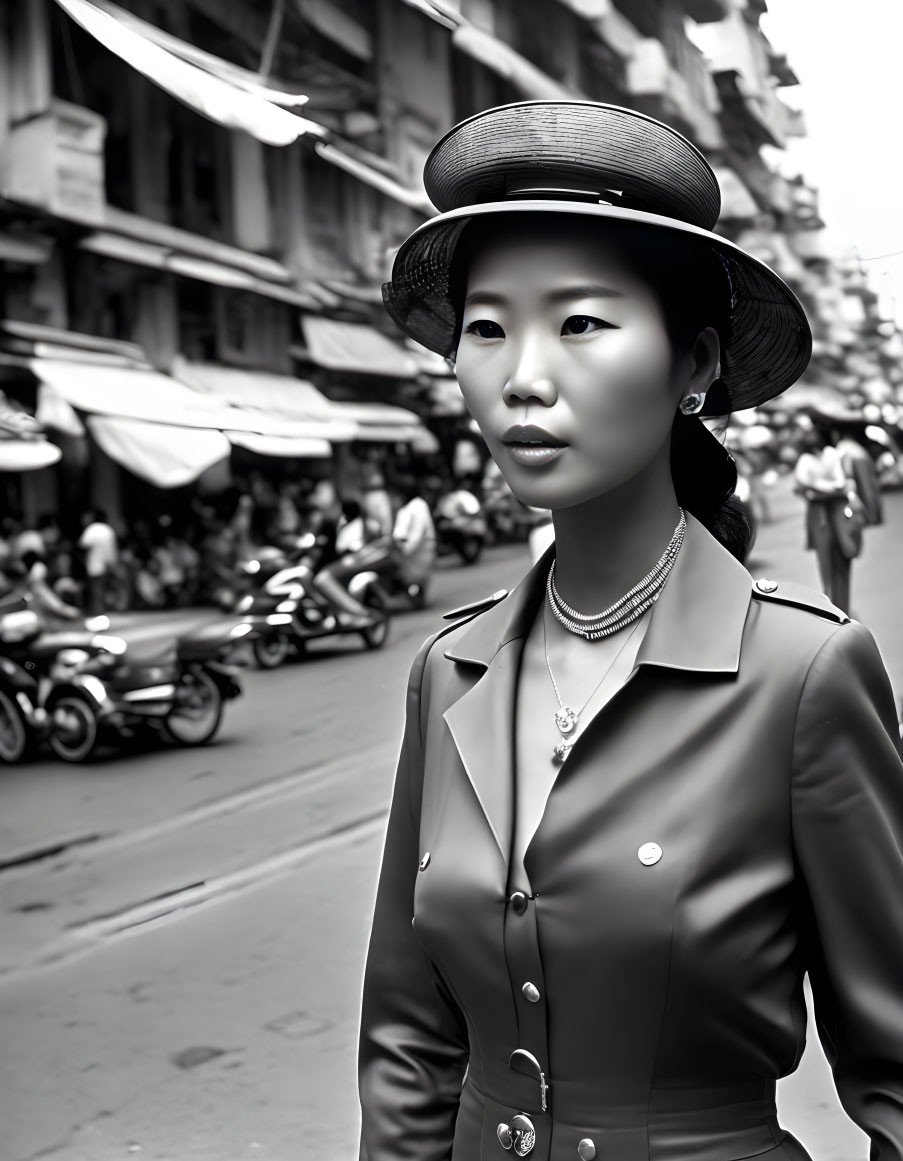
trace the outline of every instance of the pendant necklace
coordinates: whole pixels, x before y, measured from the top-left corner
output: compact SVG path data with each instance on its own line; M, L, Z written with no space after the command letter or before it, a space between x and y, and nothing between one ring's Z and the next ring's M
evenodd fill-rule
M562 737L555 747L552 756L552 761L560 764L565 762L576 740L571 737L583 712L612 670L639 627L638 620L598 682L582 705L576 710L564 704L550 664L546 628L546 618L543 614L543 629L544 649L546 664L559 708L555 713L555 723Z
M658 598L678 555L686 528L686 513L681 507L679 520L672 537L660 559L643 579L610 607L596 614L581 614L565 603L558 592L555 580L555 560L551 564L546 583L547 599L553 613L564 628L589 640L599 639L613 634L639 618Z

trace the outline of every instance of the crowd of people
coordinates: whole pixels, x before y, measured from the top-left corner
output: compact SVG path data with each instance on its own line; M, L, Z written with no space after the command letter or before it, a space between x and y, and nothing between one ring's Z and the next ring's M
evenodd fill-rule
M239 586L239 566L265 545L289 550L304 533L318 535L323 567L317 582L324 595L350 614L361 611L344 588L349 559L368 542L390 538L402 572L420 573L436 555L433 510L458 503L465 492L477 510L493 489L470 483L478 497L436 475L423 479L401 476L388 482L380 470L372 469L358 488L343 495L331 479L272 481L261 473L253 473L216 497L196 495L172 513L140 514L116 528L107 512L97 509L85 512L78 528L63 528L54 514L43 515L31 525L9 516L0 523L0 592L23 584L46 612L59 619L136 609L160 609L194 605L233 606Z
M32 525L8 516L0 524L0 591L24 583L46 611L60 619L137 609L161 609L195 605L232 607L238 591L238 566L264 545L288 549L307 531L321 537L323 564L317 580L322 593L350 616L363 614L344 586L352 560L365 543L390 537L403 574L420 575L436 554L435 516L443 512L485 512L502 533L512 539L530 538L534 556L551 540L551 529L543 515L517 504L491 460L484 474L460 481L438 475L386 477L382 470L372 466L359 487L343 496L332 479L275 481L254 471L217 496L196 495L172 513L140 514L117 530L103 509L86 510L77 528L63 528L54 513L44 514ZM861 424L855 430L798 417L758 447L739 440L732 448L740 474L739 493L758 523L769 519L768 482L779 473L793 472L796 490L806 501L806 545L815 551L822 588L842 609L850 607L850 566L861 549L863 528L881 522L881 485L886 482L888 448L864 437Z

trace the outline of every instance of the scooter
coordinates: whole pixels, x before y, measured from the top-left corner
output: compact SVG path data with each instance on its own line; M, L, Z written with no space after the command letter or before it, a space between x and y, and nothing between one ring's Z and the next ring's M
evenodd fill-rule
M481 511L473 514L462 514L446 515L438 512L433 516L437 537L437 552L441 556L457 553L465 565L472 565L478 561L488 538L488 525L485 517Z
M61 668L65 670L73 651L80 657L104 652L108 640L102 632L110 627L107 617L88 618L79 629L68 626L62 631L52 631L31 604L27 595L13 592L0 599L0 764L16 764L47 738L49 719L44 701Z
M373 623L363 628L343 623L343 615L314 589L313 537L301 539L294 559L276 550L267 550L258 554L261 559L245 562L240 568L258 581L256 589L246 594L235 608L254 634L251 642L254 655L260 668L273 669L282 664L293 649L301 655L305 652L309 641L319 638L352 634L361 636L367 649L380 649L388 637L389 619L384 600L377 590L378 575L362 556L361 571L353 576L347 585L350 595L373 612Z
M60 655L53 676L54 684L45 702L48 719L48 744L55 755L66 762L84 762L93 756L101 745L134 738L144 731L152 731L181 746L198 746L210 743L220 728L225 702L239 696L242 692L233 658L238 643L252 632L249 625L231 620L204 625L181 636L155 658L129 659L127 643L118 638L105 638L102 651L72 649Z
M23 644L37 636L41 631L38 617L22 597L9 593L0 602L0 701L0 764L15 764L22 760L38 739L45 718L39 704L38 678L13 656L7 656L8 651L16 652Z

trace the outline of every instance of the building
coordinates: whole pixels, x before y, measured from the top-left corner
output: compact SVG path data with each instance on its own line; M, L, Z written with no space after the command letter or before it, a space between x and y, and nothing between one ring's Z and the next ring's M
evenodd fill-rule
M713 158L724 195L723 229L773 263L830 329L839 305L824 295L826 258L813 243L818 219L805 186L779 177L764 158L803 128L777 91L797 79L760 33L763 0L278 0L5 0L0 9L0 251L4 272L0 319L0 388L39 419L62 450L61 463L17 477L12 498L29 519L46 509L76 510L99 497L124 520L132 502L159 504L158 486L221 487L237 457L256 457L312 476L333 471L352 488L367 460L443 453L449 459L464 420L444 362L399 340L383 317L379 289L398 243L430 211L419 177L430 145L455 121L490 105L524 98L576 96L627 104L674 124ZM846 272L828 278L843 300L867 301Z

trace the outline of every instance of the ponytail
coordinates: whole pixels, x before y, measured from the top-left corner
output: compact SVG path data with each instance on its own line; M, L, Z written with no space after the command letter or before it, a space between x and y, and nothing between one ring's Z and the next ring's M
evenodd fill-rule
M730 454L696 416L686 416L677 411L672 428L671 449L671 470L678 503L700 521L715 538L740 561L744 561L751 545L753 531L747 511L733 493L737 482L736 464Z

